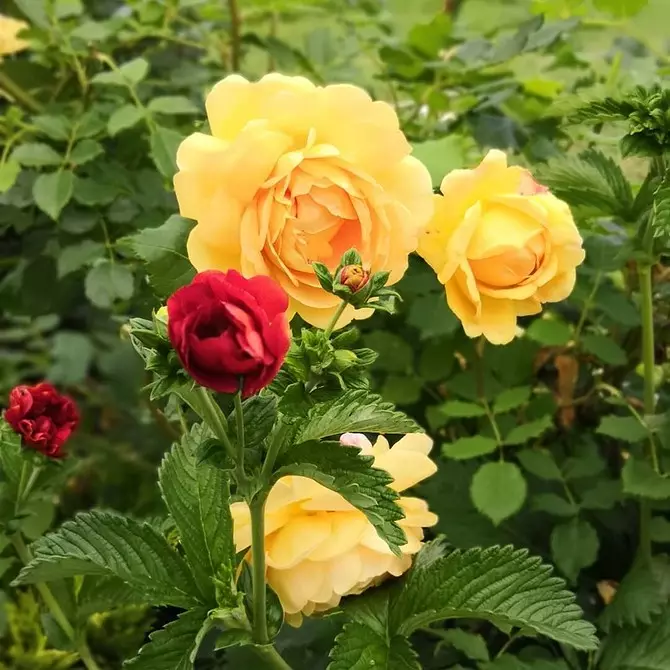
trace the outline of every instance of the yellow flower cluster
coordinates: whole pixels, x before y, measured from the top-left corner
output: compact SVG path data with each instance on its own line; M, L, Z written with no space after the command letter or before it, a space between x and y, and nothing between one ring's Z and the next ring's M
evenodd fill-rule
M4 15L0 14L0 62L4 55L10 55L28 48L29 42L17 36L23 30L29 28L28 24L23 21Z
M279 596L288 621L298 625L304 616L336 607L343 596L359 593L389 575L398 576L410 567L412 557L422 546L423 528L432 526L438 521L423 499L403 496L398 501L406 517L398 522L408 538L400 557L394 555L362 512L358 511L341 496L310 479L296 476L286 476L276 483L267 500L265 516L265 546L268 583ZM360 447L362 453L374 456L374 466L386 471L395 479L390 487L399 492L405 491L435 472L436 466L428 456L433 442L426 434L408 434L391 447L383 436L379 436L374 446L361 434L345 434L341 439L342 443ZM241 552L251 546L251 528L249 508L245 503L233 503L232 508L236 549Z

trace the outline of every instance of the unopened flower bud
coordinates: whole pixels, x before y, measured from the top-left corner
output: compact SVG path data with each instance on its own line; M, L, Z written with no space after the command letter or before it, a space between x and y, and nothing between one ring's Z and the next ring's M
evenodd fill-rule
M339 280L340 283L348 287L354 293L358 291L367 284L370 278L370 272L366 270L360 265L350 265L343 267L340 273Z

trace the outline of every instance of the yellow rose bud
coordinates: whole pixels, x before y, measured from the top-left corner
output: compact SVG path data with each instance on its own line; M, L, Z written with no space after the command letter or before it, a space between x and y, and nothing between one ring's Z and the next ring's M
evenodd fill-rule
M342 268L339 277L339 282L349 288L352 292L356 292L368 283L370 276L370 272L366 270L360 265L349 265Z
M29 27L27 23L23 21L15 19L11 17L0 14L0 62L3 55L9 55L25 49L30 46L29 42L23 39L18 38L17 35L23 30Z
M156 318L166 323L168 322L168 313L167 306L163 305L165 306L160 307L156 312Z
M452 171L441 183L441 195L435 195L435 212L419 241L418 252L433 268L444 285L449 306L461 321L467 335L473 338L482 335L495 344L509 343L515 336L517 317L540 313L543 303L560 301L568 297L574 287L577 267L584 259L581 237L566 203L553 196L546 188L536 183L528 171L518 166L508 166L504 152L492 149L476 169Z
M408 541L401 549L401 557L394 555L364 515L338 494L307 478L289 475L279 480L270 492L265 509L265 547L268 583L279 596L289 623L299 624L304 616L336 607L343 596L359 593L390 575L399 576L410 567L413 555L422 547L423 529L437 523L437 516L429 511L425 501L414 497L401 497L398 502L406 516L397 523L405 532ZM362 454L374 456L374 466L387 471L395 480L390 487L401 493L436 472L436 466L428 455L432 445L432 439L424 434L408 434L391 447L383 436L379 436L374 446L361 434L344 434L341 443L359 447ZM242 502L231 505L234 527L234 537L237 551L245 550L251 545L251 526L248 506Z
M189 258L198 271L236 269L245 276L270 275L290 297L290 314L297 312L310 324L325 329L342 300L322 289L311 263L321 262L334 272L344 252L355 247L367 267L390 272L390 284L398 281L407 269L408 256L416 247L419 234L433 210L431 179L425 166L410 155L411 147L400 128L396 111L385 102L373 101L363 89L347 84L316 86L303 77L290 77L272 73L253 83L238 75L230 75L214 86L205 103L212 135L194 132L178 148L174 185L182 216L197 220L186 244ZM337 327L371 313L348 306Z

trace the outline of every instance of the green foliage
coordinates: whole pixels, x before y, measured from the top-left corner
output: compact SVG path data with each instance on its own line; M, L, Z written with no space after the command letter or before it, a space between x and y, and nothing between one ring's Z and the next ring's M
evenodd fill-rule
M472 500L477 509L491 519L496 525L519 511L526 498L527 492L527 484L519 468L514 463L498 462L491 462L481 466L473 478L471 488Z

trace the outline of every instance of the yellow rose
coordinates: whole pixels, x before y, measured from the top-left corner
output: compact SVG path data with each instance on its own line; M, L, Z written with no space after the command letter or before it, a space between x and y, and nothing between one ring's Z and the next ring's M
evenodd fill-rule
M289 623L300 624L303 615L324 611L337 606L343 596L359 593L389 575L399 576L410 567L412 555L418 552L422 544L423 528L434 525L438 521L422 499L402 496L398 501L406 516L398 522L406 533L407 542L402 548L402 557L396 557L363 514L338 495L314 481L303 477L287 476L277 481L268 498L265 513L265 547L268 583L279 596ZM374 456L374 464L395 478L390 487L401 493L436 472L436 467L428 455L433 442L426 434L408 434L391 447L383 436L379 436L374 446L361 434L342 435L342 443L360 447L362 453ZM232 510L236 551L247 549L252 542L249 509L245 503L233 503Z
M441 183L441 195L435 195L435 214L420 238L418 252L433 268L444 285L449 306L461 321L467 335L471 337L482 335L495 344L509 343L515 336L517 317L540 313L543 303L563 300L572 292L576 277L576 268L584 259L581 237L567 205L534 181L529 172L521 167L508 166L504 152L492 149L476 169L451 171Z
M406 270L408 254L416 249L418 234L433 213L431 178L422 163L410 156L411 147L399 127L396 113L386 102L373 102L365 91L352 85L315 86L305 78L269 74L253 84L239 75L230 75L215 86L205 101L212 135L195 133L186 138L176 153L179 169L173 180L182 216L198 221L187 242L188 257L198 271L236 269L246 276L269 275L289 294L291 309L313 325L325 327L341 300L323 291L310 265L318 260L334 271L343 253L354 246L371 272L389 270L391 284L399 280ZM344 325L353 318L364 318L371 311L349 308L337 325Z
M0 62L3 55L9 55L25 49L30 46L28 41L18 38L19 32L29 27L27 23L23 21L15 19L11 17L0 14Z

